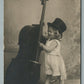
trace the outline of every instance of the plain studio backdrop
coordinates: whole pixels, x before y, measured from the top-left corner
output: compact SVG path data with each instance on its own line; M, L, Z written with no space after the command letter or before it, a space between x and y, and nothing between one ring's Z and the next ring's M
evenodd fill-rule
M47 3L45 17L45 23L54 21L54 19L58 17L62 19L63 19L67 26L67 29L63 35L63 38L61 43L62 47L61 49L61 53L64 59L66 67L68 78L69 79L80 79L80 0L48 0ZM42 7L41 2L40 0L4 0L4 42L5 46L4 57L4 70L5 72L7 68L12 59L16 57L18 50L18 38L20 30L26 25L39 24L41 16ZM44 71L44 61L43 63L44 57L39 58L41 59L40 62L42 63L41 70L41 80L44 80L45 76ZM47 25L46 28L45 27L44 32L47 30Z

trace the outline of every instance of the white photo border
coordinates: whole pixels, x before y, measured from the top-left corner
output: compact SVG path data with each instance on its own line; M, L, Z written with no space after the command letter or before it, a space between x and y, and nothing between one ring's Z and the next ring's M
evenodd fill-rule
M4 84L4 51L3 53L4 47L4 36L3 38L4 34L4 31L3 33L4 29L4 0L0 0L0 84Z
M84 36L83 38L84 34L84 27L83 29L84 25L84 0L81 0L81 84L84 84L84 74L83 76L84 72Z

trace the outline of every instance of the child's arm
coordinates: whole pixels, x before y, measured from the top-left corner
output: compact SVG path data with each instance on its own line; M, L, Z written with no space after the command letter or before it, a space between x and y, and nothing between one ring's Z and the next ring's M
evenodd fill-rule
M42 43L40 43L40 47L44 49L46 52L50 52L56 48L57 46L57 42L54 42L48 47Z
M46 39L48 39L48 35L47 26L45 25L45 21L43 24L42 32L42 36Z

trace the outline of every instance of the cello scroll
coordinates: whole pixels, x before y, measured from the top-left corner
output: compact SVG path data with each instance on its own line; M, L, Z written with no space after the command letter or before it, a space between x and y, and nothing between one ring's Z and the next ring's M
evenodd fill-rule
M47 0L41 0L41 4L44 5L46 1L49 1Z

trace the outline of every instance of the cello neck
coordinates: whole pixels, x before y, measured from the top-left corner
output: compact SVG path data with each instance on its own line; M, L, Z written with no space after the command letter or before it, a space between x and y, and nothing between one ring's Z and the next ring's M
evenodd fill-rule
M41 18L40 23L40 29L39 33L38 42L39 43L41 39L43 27L44 21L45 12L46 6L46 1L49 1L47 0L41 0L41 4L43 5ZM39 57L40 53L39 44L37 47L36 58L37 63L39 61Z
M40 23L40 28L39 37L38 41L40 41L42 33L43 26L44 22L45 13L46 5L46 0L42 0L45 2L42 2L43 8L42 9L42 13Z

